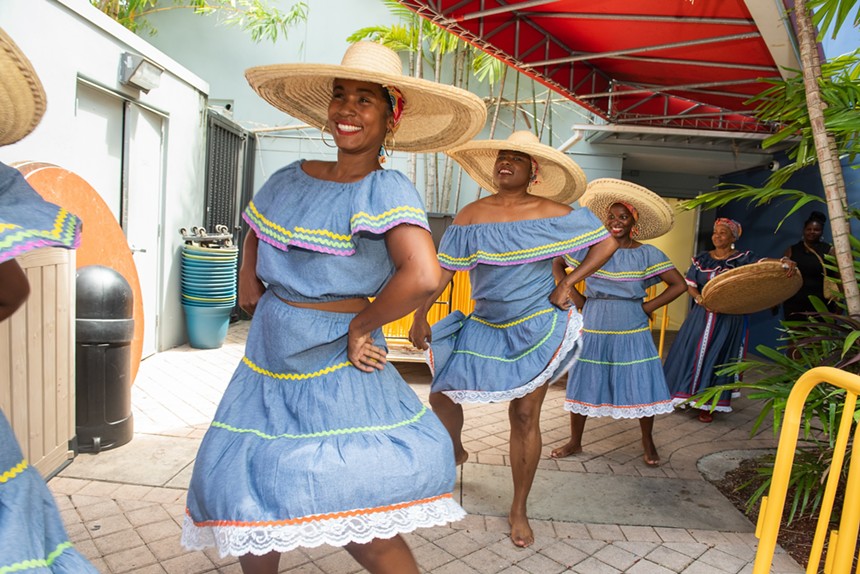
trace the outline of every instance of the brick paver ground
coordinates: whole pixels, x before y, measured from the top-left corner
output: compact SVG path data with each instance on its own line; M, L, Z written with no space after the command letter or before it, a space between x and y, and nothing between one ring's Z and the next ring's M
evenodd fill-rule
M406 536L423 572L435 574L548 574L570 572L589 574L627 572L639 574L751 573L757 540L753 534L676 528L546 521L532 521L537 543L526 549L515 548L508 538L509 528L505 517L473 515L451 526L419 530ZM108 478L96 480L73 478L75 462L49 482L73 542L105 574L168 574L241 573L236 558L220 558L215 551L191 552L182 549L179 540L189 468L184 468L161 486L146 486ZM759 407L744 398L735 401L736 411L706 426L684 412L657 418L654 436L664 462L659 468L648 468L642 463L639 430L635 420L589 419L585 434L584 453L564 460L549 459L549 451L568 438L568 416L562 409L564 387L557 384L550 386L542 415L544 454L540 467L555 472L679 478L703 480L696 463L705 455L726 450L772 448L776 445L768 426L751 438L748 433ZM201 438L235 366L241 359L248 323L234 324L222 349L201 351L183 347L155 355L142 363L133 391L136 440L145 440L147 436ZM506 405L466 406L465 444L476 464L508 465ZM282 556L281 572L316 574L348 574L362 571L343 549L329 547L293 551ZM404 364L399 367L416 392L426 401L429 376L424 366ZM776 573L803 572L787 554L778 549L772 571Z

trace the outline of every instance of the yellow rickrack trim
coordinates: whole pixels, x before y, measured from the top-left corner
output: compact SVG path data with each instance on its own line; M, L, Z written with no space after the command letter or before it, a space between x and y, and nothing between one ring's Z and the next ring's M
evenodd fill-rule
M444 255L446 259L452 262L459 261L468 261L480 255L495 257L501 257L531 253L532 252L549 250L554 247L568 245L577 243L585 238L601 235L604 231L603 227L601 229L586 233L573 238L536 247L525 249L506 252L493 253L482 250L478 250L471 255L464 257L453 257L447 254L440 253L440 256Z
M503 329L517 325L537 316L553 312L555 309L549 308L532 314L517 320L502 324L495 324L474 316L468 317L472 320L491 327L499 329Z
M380 220L385 219L398 212L406 211L408 212L412 212L419 215L423 218L427 218L425 212L421 209L411 206L405 205L407 206L401 206L395 207L380 214L375 216L363 211L354 213L351 218L351 223L360 218L365 218L369 220Z
M367 426L328 430L313 433L297 434L286 433L277 435L271 435L255 429L250 429L238 428L219 421L213 421L210 426L241 434L252 434L267 440L284 439L293 439L316 438L349 434L353 434L363 432L377 432L390 430L409 425L416 422L425 415L427 411L427 407L423 405L421 410L414 416L409 419L396 423L385 425Z
M20 572L33 569L51 567L58 557L67 549L72 548L72 542L66 541L57 546L45 559L29 559L6 566L0 567L0 574L4 574L16 572Z
M465 350L454 350L453 354L462 354L474 356L484 359L490 360L494 360L507 363L513 363L521 359L535 351L539 348L551 337L555 330L558 320L558 314L553 314L552 323L546 335L534 345L516 357L508 358L481 354L473 351Z
M22 459L22 461L8 470L4 472L0 477L0 483L5 483L11 480L24 471L28 467L28 463L26 459Z
M629 330L619 331L603 330L599 330L587 329L583 328L583 332L596 334L617 335L623 335L636 333L641 332L650 331L650 327L645 326L641 328Z
M246 355L242 360L249 368L258 373L275 379L286 380L304 380L322 376L351 365L349 361L344 362L334 365L325 368L311 373L276 373L262 368L253 363Z
M285 228L269 220L258 211L253 201L251 201L248 207L264 224L282 233L288 237L292 237L293 233ZM296 232L327 236L339 240L346 241L351 239L351 235L347 235L337 234L328 230L322 229L308 229L299 227L295 227Z
M62 207L58 212L54 222L53 231L50 232L52 237L57 237L61 234L65 224L66 216L70 213Z

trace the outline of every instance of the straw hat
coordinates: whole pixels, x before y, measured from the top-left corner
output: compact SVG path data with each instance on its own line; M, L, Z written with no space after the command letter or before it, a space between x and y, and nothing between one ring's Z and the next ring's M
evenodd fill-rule
M402 116L394 137L393 149L417 152L441 151L469 140L483 128L486 120L486 107L479 97L465 90L418 78L403 75L400 56L392 50L378 43L362 41L349 46L340 65L298 63L270 65L250 68L244 74L252 88L264 99L275 107L309 124L322 128L327 124L328 107L332 94L332 83L335 78L365 81L397 87L403 95L405 102Z
M585 193L580 200L581 205L588 208L604 222L610 209L613 204L621 202L630 204L638 211L639 217L635 227L638 231L635 236L636 239L651 239L665 234L672 228L674 221L673 211L666 201L655 193L640 185L614 178L602 178L590 182Z
M702 291L702 305L716 312L727 314L748 314L768 309L781 303L796 293L803 284L802 276L798 270L790 277L786 277L786 270L779 261L762 261L729 270L715 277L706 283Z
M12 144L29 134L39 122L46 109L46 95L39 79L31 63L7 34L0 28L0 91L0 145Z
M506 150L517 151L528 155L538 163L538 177L528 190L531 194L548 198L566 204L572 203L582 195L586 186L586 176L582 169L565 154L541 142L532 132L524 130L513 132L506 140L475 140L445 152L451 157L483 188L495 193L493 178L495 162L499 151Z

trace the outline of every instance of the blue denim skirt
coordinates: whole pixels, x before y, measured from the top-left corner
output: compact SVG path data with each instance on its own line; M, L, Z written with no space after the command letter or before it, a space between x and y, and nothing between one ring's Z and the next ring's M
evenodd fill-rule
M246 353L236 370L198 452L189 489L182 543L193 550L215 545L222 556L288 551L295 548L366 542L460 519L466 514L451 496L456 475L450 436L432 411L420 401L392 365L368 374L357 369L347 360L347 330L354 315L289 306L267 291L258 304L246 344ZM379 329L373 335L376 345L384 346L384 337Z
M5 415L0 410L0 572L15 572L65 574L98 574L97 570L80 554L72 547L65 530L55 502L42 477L24 458Z

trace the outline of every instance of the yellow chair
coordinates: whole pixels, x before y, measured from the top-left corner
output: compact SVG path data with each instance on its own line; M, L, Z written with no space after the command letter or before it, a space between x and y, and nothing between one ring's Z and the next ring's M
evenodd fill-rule
M853 453L853 445L860 444L860 425L854 425L855 406L860 388L860 376L830 367L818 367L809 370L800 377L792 389L785 410L769 494L762 499L756 534L760 540L752 574L766 574L770 571L780 525L805 402L812 388L821 383L829 383L845 390L844 406L835 442L831 467L828 475L806 572L810 574L819 572L825 537L830 523L837 487L842 471L846 450L853 425L855 426L849 470L845 489L839 528L830 532L828 548L824 569L825 574L850 574L854 557L860 523L860 451Z

